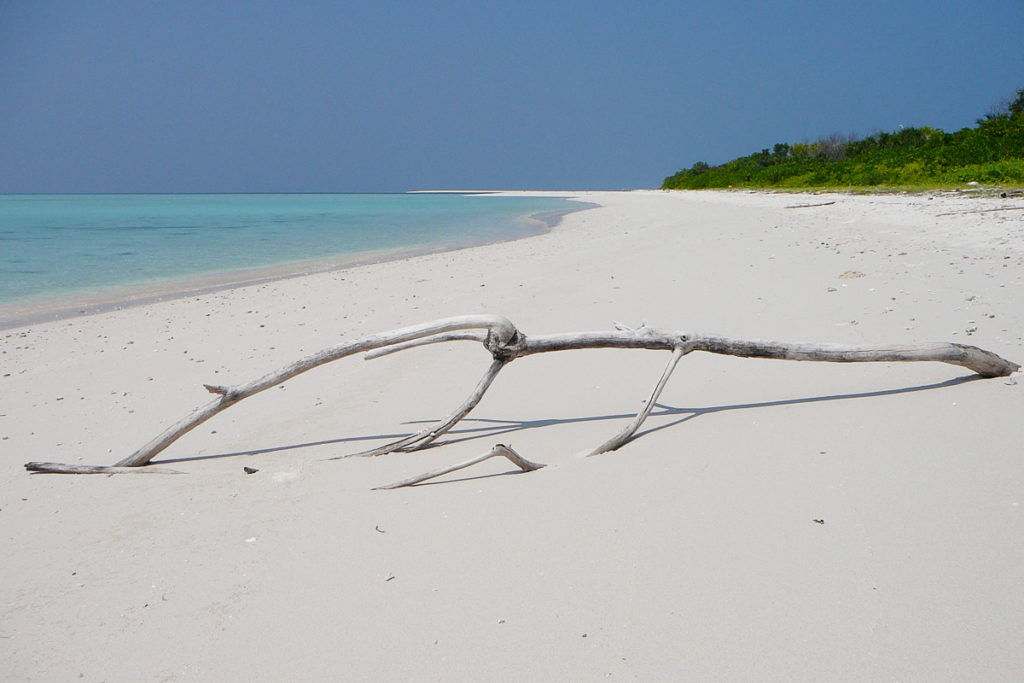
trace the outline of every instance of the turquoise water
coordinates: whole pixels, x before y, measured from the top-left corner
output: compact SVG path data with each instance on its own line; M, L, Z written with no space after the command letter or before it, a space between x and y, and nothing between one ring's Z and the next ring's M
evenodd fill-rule
M512 239L539 232L543 228L526 217L536 214L556 215L582 207L565 199L444 194L412 194L390 195L0 195L0 304L143 283L150 284L185 277L335 257L350 259L369 252L403 249L441 249Z

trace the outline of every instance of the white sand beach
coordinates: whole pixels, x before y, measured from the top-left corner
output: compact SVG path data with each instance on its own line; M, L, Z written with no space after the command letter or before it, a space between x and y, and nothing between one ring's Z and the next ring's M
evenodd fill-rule
M477 408L433 449L374 458L326 459L381 444L444 416L466 397L491 360L486 350L470 341L424 347L369 361L349 357L239 403L172 445L154 462L186 475L32 475L22 468L28 460L111 465L210 398L202 384L241 384L345 339L463 313L507 315L526 335L611 329L614 321L756 339L886 345L946 341L977 345L1021 364L1024 352L1024 201L997 197L636 191L559 193L601 206L569 215L551 232L527 239L293 278L0 331L0 679L21 681L440 680L1015 681L1024 677L1024 385L1021 374L983 381L961 367L938 363L833 364L735 358L695 352L684 358L639 437L612 454L580 457L625 426L652 389L669 355L651 351L576 351L522 358L503 371ZM386 491L372 488L484 453L499 442L548 467L526 474L497 459L417 487Z

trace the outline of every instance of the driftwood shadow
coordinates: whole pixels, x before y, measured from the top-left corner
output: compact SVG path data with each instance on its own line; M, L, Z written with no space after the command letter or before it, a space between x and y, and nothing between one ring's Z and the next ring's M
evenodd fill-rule
M979 375L969 375L936 383L876 391L838 394L760 402L701 407L676 407L657 403L649 416L656 417L682 415L679 419L638 432L633 439L683 423L703 415L736 410L744 410L831 401L869 398L942 389L982 379ZM491 438L520 431L555 425L626 419L632 418L634 413L610 415L526 421L500 420L480 418L466 418L464 422L488 422L489 426L451 430L450 435L467 435L460 438L452 438L427 446L428 448L484 438Z
M500 477L512 476L526 474L524 471L514 468L509 470L487 474L471 476L465 476L456 478L433 481L424 481L406 485L405 488L415 488L458 483Z
M934 383L889 389L841 394L834 394L749 403L742 403L700 407L678 407L657 403L649 416L660 417L679 415L678 419L635 433L633 439L683 423L704 415L737 410L745 410L834 401L872 398L943 389L983 379L980 375L972 374ZM449 431L446 439L429 444L420 450L463 442L494 438L527 430L560 425L621 420L634 417L634 413L615 414L534 420L508 420L488 418L464 418L461 424L478 423L475 427L463 426ZM241 451L159 460L153 460L154 465L199 461L240 456L251 456L318 446L400 438L406 437L409 433L368 435L330 439ZM403 423L410 425L434 423L434 420L414 420Z

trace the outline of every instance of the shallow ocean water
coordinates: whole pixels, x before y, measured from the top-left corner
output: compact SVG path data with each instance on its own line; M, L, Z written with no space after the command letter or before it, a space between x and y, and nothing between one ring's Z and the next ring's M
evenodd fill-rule
M413 249L431 251L518 238L545 230L544 222L530 216L554 217L584 206L561 198L417 193L407 194L41 195L0 195L0 303L8 303L211 274L331 258L352 260L363 254Z

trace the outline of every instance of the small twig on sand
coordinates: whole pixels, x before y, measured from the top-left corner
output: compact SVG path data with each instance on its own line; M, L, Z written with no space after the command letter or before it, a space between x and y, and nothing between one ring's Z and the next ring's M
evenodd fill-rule
M802 204L790 205L783 207L787 209L810 208L816 207L827 206L832 205L836 203L835 201L829 201L829 202L806 204Z
M1024 207L997 207L999 208L994 208L974 210L969 210L949 212L934 214L937 216L947 216L965 214L983 213L1003 211L1024 210Z
M166 468L144 467L127 467L111 466L77 465L47 462L29 462L24 465L27 471L39 473L86 474L137 474L141 473L156 474L185 474L181 471Z
M490 452L455 465L435 470L388 485L377 487L373 490L394 489L409 486L446 474L475 465L493 457L500 456L507 458L524 472L533 471L545 467L544 464L529 462L509 447L498 443Z

